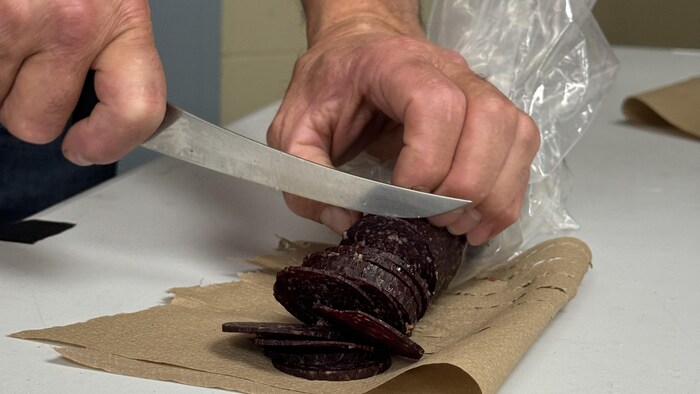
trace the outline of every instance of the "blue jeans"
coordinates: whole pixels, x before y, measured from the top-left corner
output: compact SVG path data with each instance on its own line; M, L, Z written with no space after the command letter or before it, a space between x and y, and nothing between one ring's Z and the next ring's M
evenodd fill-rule
M82 167L74 165L63 157L61 149L62 137L51 143L44 145L35 145L23 142L15 138L0 124L0 224L12 222L30 215L57 203L114 176L116 172L116 164L101 166Z

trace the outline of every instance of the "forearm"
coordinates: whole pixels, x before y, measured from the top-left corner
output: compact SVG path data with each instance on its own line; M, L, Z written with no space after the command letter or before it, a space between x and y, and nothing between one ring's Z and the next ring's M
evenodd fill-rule
M380 23L390 27L400 33L416 37L425 37L420 24L418 0L301 0L307 19L307 37L309 46L313 45L324 33L337 27L348 24L356 24L360 29L363 25L369 27L374 23Z

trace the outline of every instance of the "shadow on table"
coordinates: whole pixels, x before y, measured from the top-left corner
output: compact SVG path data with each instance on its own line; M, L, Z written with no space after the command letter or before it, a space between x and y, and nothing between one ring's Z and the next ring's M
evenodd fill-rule
M644 132L649 134L662 135L668 136L673 138L682 139L698 143L700 143L700 138L694 136L688 133L682 131L669 124L668 122L661 120L656 121L652 123L643 123L631 121L627 119L622 119L614 123L618 125L631 127L640 132Z

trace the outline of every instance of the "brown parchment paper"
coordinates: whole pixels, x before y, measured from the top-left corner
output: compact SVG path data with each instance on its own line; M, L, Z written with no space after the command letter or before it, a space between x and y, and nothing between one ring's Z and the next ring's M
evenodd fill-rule
M700 138L700 77L695 77L684 81L650 91L638 94L628 98L624 101L622 109L626 117L632 121L654 125L670 125L680 130Z
M240 282L172 289L173 298L170 304L158 306L140 312L102 317L67 326L14 333L13 337L59 342L67 345L56 349L62 356L81 364L114 373L252 393L396 393L419 392L462 393L490 393L496 390L553 317L573 296L591 261L590 251L582 241L566 237L545 242L525 252L498 270L478 277L440 297L416 326L413 339L426 349L425 357L415 363L397 357L389 371L372 378L348 382L307 381L276 371L246 335L221 333L221 323L228 321L295 321L271 296L275 270L283 266L299 263L302 256L323 246L315 243L282 241L280 251L274 255L258 257L255 261L267 268L259 272L242 274Z

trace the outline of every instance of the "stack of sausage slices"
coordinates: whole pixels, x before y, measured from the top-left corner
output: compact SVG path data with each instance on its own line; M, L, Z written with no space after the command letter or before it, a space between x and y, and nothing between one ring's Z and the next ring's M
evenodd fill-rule
M255 343L260 346L276 368L286 373L313 380L349 380L366 378L382 372L390 367L392 354L416 360L423 356L423 348L410 339L413 327L440 293L450 282L460 265L466 244L464 237L454 236L444 229L435 227L424 220L409 220L371 215L366 215L345 233L340 245L306 256L301 266L290 266L278 272L274 288L274 298L302 323L277 323L231 322L223 323L223 331L255 335Z

